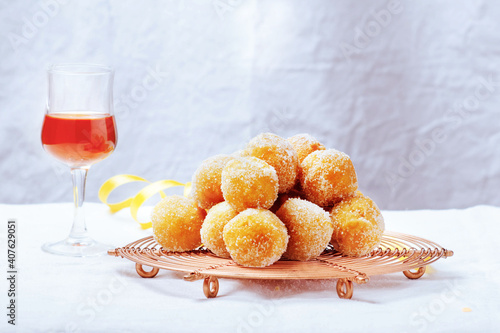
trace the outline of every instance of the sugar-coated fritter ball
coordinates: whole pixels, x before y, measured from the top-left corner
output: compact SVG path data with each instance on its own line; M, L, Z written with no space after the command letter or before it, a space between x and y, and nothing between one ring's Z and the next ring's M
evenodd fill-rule
M201 245L200 231L206 214L204 210L198 207L193 200L177 195L164 197L154 208L151 216L154 238L165 250L179 252L192 250Z
M297 153L298 157L300 163L311 153L318 150L326 150L325 146L312 136L308 134L298 134L286 139L290 143Z
M243 150L240 150L233 152L230 156L237 158L241 158L250 156L249 155L248 152L245 151L245 149L241 149Z
M382 236L385 228L384 219L377 205L368 197L357 194L355 196L342 201L336 205L331 212L331 217L334 228L331 241L337 251L348 256L360 257L367 254L374 248L379 245Z
M222 172L222 190L224 198L233 208L239 212L249 208L261 208L268 209L272 206L276 199L278 194L278 177L274 168L264 161L254 157L249 157L245 158L235 158L226 164Z
M212 207L205 218L200 232L202 241L205 246L216 255L222 257L230 257L229 253L226 248L223 238L223 229L228 222L238 214L232 207L231 205L224 201Z
M276 214L281 221L285 224L290 238L287 249L284 256L290 259L305 261L315 258L321 254L327 246L331 239L333 228L332 220L327 212L320 207L308 201L296 198L292 198L287 200L281 207Z
M256 157L265 161L275 169L279 179L279 193L284 193L292 189L296 182L298 171L298 158L297 153L289 142L285 139L277 135L270 133L262 133L251 140L246 147L243 153Z
M358 186L356 173L352 162L349 156L342 152L332 149L328 150L318 150L308 155L301 164L302 170L300 182L305 195L308 200L320 206L331 206L345 198L353 196Z
M224 167L228 162L234 158L234 157L227 155L217 155L207 159L202 162L193 175L192 180L191 197L197 202L198 206L204 209L209 209L216 204L224 200L221 188L221 174Z
M232 259L237 263L244 266L257 267L269 266L278 260L286 250L288 242L288 236L286 227L274 213L264 209L247 209L236 216L224 227L223 236L224 241Z
M304 159L310 154L315 151L320 150L326 150L325 146L320 143L319 141L308 134L298 134L294 136L287 139L295 150L297 152L299 161L298 166L298 174L296 184L296 188L300 189L300 180L302 172L302 168L301 164Z
M305 199L304 193L301 191L294 189L293 189L288 192L279 194L277 199L273 205L270 209L275 214L278 210L288 199L293 198L298 198Z

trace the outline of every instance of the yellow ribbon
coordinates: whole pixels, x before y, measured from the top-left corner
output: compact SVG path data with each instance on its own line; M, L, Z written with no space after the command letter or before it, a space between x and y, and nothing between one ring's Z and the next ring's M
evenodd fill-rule
M163 190L173 187L180 186L184 186L184 196L188 196L191 189L191 183L189 182L185 184L172 180L162 180L152 183L145 179L139 176L123 174L112 177L103 183L98 192L99 199L110 208L111 213L115 213L124 208L130 207L130 211L132 216L140 225L142 229L147 229L152 226L151 222L140 222L137 217L139 208L151 197L156 194L159 193L162 198L166 196ZM150 183L133 196L117 203L108 203L107 199L111 193L117 188L125 184L137 181Z

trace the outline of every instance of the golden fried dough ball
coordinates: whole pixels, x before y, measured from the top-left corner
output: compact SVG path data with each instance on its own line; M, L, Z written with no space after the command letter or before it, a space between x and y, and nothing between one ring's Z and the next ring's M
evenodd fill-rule
M164 197L154 208L151 216L154 238L165 250L179 252L192 250L201 245L200 231L206 214L204 210L198 207L193 200L177 195Z
M275 214L278 210L288 199L293 198L298 198L305 199L305 196L303 192L295 189L293 189L285 193L283 193L279 194L277 199L273 205L270 209Z
M322 145L319 141L308 134L298 134L287 139L287 140L292 146L297 153L299 162L298 165L298 174L296 184L296 188L300 189L300 180L302 172L302 168L301 164L304 159L311 153L318 150L326 150L325 146Z
M379 244L385 228L384 219L377 205L368 197L358 194L353 197L343 200L334 207L331 212L331 217L334 228L331 241L337 251L348 256L360 257L367 254Z
M296 182L298 171L298 158L297 153L289 142L285 139L277 135L270 133L262 133L251 140L248 144L246 148L242 153L262 159L275 169L279 180L279 193L284 193L292 189Z
M327 150L318 150L308 155L302 162L302 172L300 182L305 195L308 200L320 206L331 206L345 198L353 196L358 186L356 173L351 160L347 154L333 149Z
M201 234L201 239L204 245L217 256L228 258L230 257L229 253L226 248L223 238L223 230L225 225L238 214L232 207L230 204L224 201L212 207L209 211L203 223L200 234Z
M300 163L311 153L318 150L326 150L325 146L312 136L308 134L298 134L286 139L290 143L297 153L298 157Z
M249 157L245 158L235 158L226 164L222 172L222 190L224 198L235 210L239 212L249 208L261 208L268 209L272 206L276 199L278 194L278 177L274 168L264 161L254 157Z
M284 223L287 228L289 236L289 241L287 249L284 256L290 259L305 261L315 258L321 254L327 246L330 241L333 230L333 225L329 214L320 207L308 201L296 198L292 198L287 200L281 207L276 214L280 220Z
M204 209L209 209L216 204L224 200L221 188L221 174L224 167L227 163L235 157L227 155L217 155L207 159L202 162L193 175L192 180L191 197L197 202L198 206Z
M288 238L287 230L285 226L276 215L269 211L264 209L247 209L236 216L224 227L223 236L224 241L232 259L237 263L244 266L257 267L261 267L268 266L279 260L287 248Z

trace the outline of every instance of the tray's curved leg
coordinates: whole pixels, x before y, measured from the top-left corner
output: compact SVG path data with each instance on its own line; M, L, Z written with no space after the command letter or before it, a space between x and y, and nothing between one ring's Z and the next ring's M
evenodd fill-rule
M403 273L407 278L412 279L418 279L424 275L426 271L426 266L422 266L421 268L420 266L416 272L414 272L410 270L403 271Z
M158 273L159 272L159 268L155 267L153 267L151 271L148 272L144 271L142 264L136 263L136 270L139 275L144 278L151 278L155 277Z
M347 299L351 299L353 295L353 285L352 281L344 278L340 278L342 279L338 279L336 288L339 298Z
M217 296L219 288L219 283L217 278L212 276L211 276L204 278L203 289L204 293L207 298L214 298Z

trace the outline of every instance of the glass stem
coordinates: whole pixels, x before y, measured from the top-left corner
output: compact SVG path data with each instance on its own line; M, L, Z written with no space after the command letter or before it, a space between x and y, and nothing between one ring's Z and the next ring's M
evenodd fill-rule
M71 168L71 171L73 183L74 209L74 218L72 228L69 237L69 242L74 243L84 243L90 238L88 237L83 207L85 195L86 177L87 179L88 168Z

